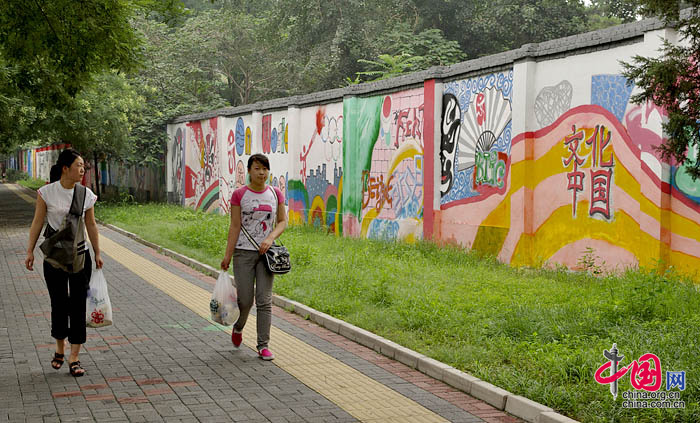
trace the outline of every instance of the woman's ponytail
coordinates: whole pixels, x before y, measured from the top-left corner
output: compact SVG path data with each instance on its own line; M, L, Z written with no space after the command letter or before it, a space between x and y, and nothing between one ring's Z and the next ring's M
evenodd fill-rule
M51 167L50 172L50 183L56 182L56 181L60 180L62 173L62 168L59 164L55 164Z

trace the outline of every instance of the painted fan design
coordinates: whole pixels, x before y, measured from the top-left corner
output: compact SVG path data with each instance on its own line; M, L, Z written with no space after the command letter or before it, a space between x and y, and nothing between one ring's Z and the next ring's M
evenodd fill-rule
M474 167L476 151L487 153L496 142L511 119L511 103L503 95L501 91L491 87L477 94L469 106L462 122L457 165L457 170L461 171Z

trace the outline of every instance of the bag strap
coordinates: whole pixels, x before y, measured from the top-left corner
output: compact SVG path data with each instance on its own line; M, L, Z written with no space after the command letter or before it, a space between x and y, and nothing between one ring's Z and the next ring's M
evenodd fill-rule
M279 199L275 189L273 186L269 186L273 193L275 197L275 213L273 221L273 231L276 224L277 216L277 212L279 205ZM275 245L275 241L279 241L279 245L284 245L279 237L278 236L277 240L273 241L272 245Z
M86 187L78 183L75 184L74 191L71 206L69 212L71 214L81 217L83 213L84 206L86 195Z
M258 249L260 248L258 244L251 236L248 232L243 224L241 224L241 229L248 239L252 245L256 247Z

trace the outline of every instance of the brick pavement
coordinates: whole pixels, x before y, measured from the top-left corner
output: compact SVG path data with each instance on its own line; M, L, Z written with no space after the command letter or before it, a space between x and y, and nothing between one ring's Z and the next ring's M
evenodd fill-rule
M138 274L145 265L103 254L114 314L114 326L88 330L88 340L80 359L88 373L82 378L71 378L65 366L57 372L49 364L55 345L50 335L49 299L41 273L41 259L38 253L34 272L27 271L22 263L34 207L6 185L0 185L0 400L0 422L107 421L302 422L399 421L412 420L385 404L373 404L373 397L393 394L396 401L406 401L403 410L425 410L414 416L414 421L493 422L515 422L519 420L444 384L275 306L271 347L279 357L271 363L261 361L250 348L234 350L230 343L230 330L214 324L203 315L207 305L189 299L213 288L215 280L113 231L100 227L101 235L145 260L166 278L164 283L180 281L181 285L159 287ZM344 371L342 378L350 378L357 387L337 393L338 378L330 374L313 376L296 373L295 363L312 356L324 357L319 367ZM254 325L247 325L246 336L254 341ZM292 350L286 351L287 337ZM293 352L304 350L303 357ZM329 384L318 383L321 378Z

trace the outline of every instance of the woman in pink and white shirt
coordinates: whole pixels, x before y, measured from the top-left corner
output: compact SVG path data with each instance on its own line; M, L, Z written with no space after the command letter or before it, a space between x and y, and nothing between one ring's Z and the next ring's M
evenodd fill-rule
M238 294L238 303L241 315L233 327L232 342L237 349L242 343L242 332L255 298L257 327L257 349L259 357L264 360L273 360L274 356L269 348L272 308L272 290L274 275L266 268L262 256L287 227L287 220L284 196L281 191L266 184L269 177L270 167L268 158L261 154L254 154L249 158L247 167L250 181L247 185L234 191L231 200L231 219L225 256L221 263L221 268L227 271L233 257L233 271ZM241 236L242 225L259 246L257 249L245 236Z

